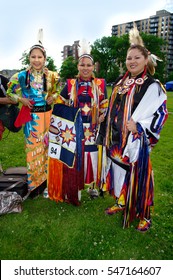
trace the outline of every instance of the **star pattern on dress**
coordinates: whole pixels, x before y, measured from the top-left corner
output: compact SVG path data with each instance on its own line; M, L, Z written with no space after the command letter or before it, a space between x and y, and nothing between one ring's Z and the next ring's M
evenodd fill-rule
M91 137L93 136L93 133L91 129L89 128L85 128L84 131L85 139L89 141L91 141Z
M127 164L128 162L127 158L126 157L122 157L122 149L119 150L118 147L114 146L113 148L112 146L110 153L111 153L111 157L115 159L116 161L121 162Z
M62 129L61 128L61 132L59 136L62 138L62 144L66 143L69 147L70 143L71 142L75 142L75 139L74 139L76 135L72 132L73 128L74 127L70 128L68 126L67 124L64 130Z
M90 110L91 110L89 106L85 103L84 107L82 109L83 112L87 115Z

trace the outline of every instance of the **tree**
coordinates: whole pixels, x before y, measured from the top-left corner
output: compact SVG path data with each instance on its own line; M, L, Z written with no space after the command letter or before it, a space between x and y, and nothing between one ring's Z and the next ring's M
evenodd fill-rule
M171 73L170 71L169 77L168 75L167 81L173 81L173 71Z
M24 53L22 55L21 60L20 58L22 66L22 70L28 67L29 65L29 57L28 52L27 54L25 50Z
M49 70L53 71L57 71L57 67L55 66L54 61L49 55L46 60L47 65L46 66Z
M77 75L78 71L77 66L77 61L71 56L69 56L62 64L60 70L60 72L59 73L62 80L63 81L67 80L65 79L73 78Z
M92 46L92 48L91 53L94 59L94 61L98 63L99 65L99 71L95 74L99 77L103 77L105 78L107 82L112 82L112 76L117 76L119 75L119 71L115 64L115 44L118 38L116 37L104 37L101 39L96 40Z

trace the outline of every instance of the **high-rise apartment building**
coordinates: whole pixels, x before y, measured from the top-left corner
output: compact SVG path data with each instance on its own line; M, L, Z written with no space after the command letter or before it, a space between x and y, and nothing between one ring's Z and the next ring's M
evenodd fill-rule
M167 62L167 67L166 71L168 76L170 72L173 72L173 13L171 13L165 10L161 10L156 12L156 15L152 16L148 17L150 18L135 21L136 24L139 31L140 32L142 32L157 36L162 38L168 42L166 49L162 50L166 52ZM128 22L121 24L112 26L112 36L121 36L124 34L128 33L131 28L133 28L133 22Z
M72 46L70 45L66 45L63 47L63 51L61 52L62 54L62 60L64 61L67 57L71 56L75 58L77 61L78 57L78 52L79 40L76 41L75 40Z

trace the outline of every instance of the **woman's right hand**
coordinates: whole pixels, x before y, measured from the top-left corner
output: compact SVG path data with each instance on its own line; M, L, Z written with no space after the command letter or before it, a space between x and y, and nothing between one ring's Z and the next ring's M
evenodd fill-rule
M20 102L25 106L29 107L31 110L33 107L33 101L30 99L22 97L21 99L20 97Z

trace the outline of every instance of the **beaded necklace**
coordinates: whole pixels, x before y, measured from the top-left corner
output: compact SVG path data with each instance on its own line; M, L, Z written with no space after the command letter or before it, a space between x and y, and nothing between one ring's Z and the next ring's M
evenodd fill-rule
M26 73L26 78L25 80L26 86L29 90L31 85L30 82L31 84L31 77L30 79L31 73L34 77L35 83L34 85L37 89L42 90L45 92L47 92L47 82L46 75L43 71L41 72L35 70L29 69L28 69Z

